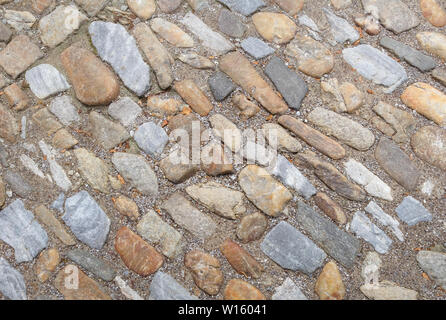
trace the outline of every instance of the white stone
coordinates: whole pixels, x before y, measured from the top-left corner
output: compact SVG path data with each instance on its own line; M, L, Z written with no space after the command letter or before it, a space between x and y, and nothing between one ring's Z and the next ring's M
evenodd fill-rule
M383 211L375 202L371 201L367 206L365 209L365 211L375 217L381 224L385 226L389 226L394 234L400 241L404 241L404 236L402 232L399 228L399 222Z
M370 243L375 249L379 253L383 254L387 253L390 248L392 241L382 230L370 221L364 212L357 211L354 216L350 226L351 231L361 238Z
M42 152L46 157L49 164L52 177L57 185L64 191L66 192L70 190L72 186L72 184L70 180L61 166L57 163L55 155L55 151L42 140L39 142L39 146Z

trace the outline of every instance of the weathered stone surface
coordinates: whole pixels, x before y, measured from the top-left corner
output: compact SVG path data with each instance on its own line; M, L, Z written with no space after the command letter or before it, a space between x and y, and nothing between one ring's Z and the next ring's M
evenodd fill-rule
M137 226L137 230L140 235L152 244L160 246L160 250L166 257L171 258L175 258L181 252L183 244L182 243L182 235L167 223L162 220L153 210L149 210L145 216L140 220Z
M73 151L78 161L78 167L82 176L89 184L92 188L98 191L105 193L109 193L111 189L108 176L109 170L107 166L103 160L97 157L91 152L84 148L79 148Z
M411 196L406 196L400 204L395 210L399 218L410 226L413 226L421 222L428 222L432 220L432 216L430 212L417 200Z
M269 257L283 268L303 272L310 275L317 269L322 266L323 262L327 255L309 239L304 235L288 223L284 221L282 221L273 228L266 236L261 245L261 250Z
M25 281L21 273L15 269L2 257L0 257L0 291L2 295L9 299L14 300L27 300L26 287Z
M207 116L213 108L213 106L206 95L203 92L195 83L193 80L188 79L181 81L175 82L174 87L175 90L191 108L201 116Z
M91 17L95 16L98 12L102 10L109 0L75 0L75 1L81 8L85 10L90 17Z
M161 44L156 36L147 24L143 23L139 23L134 27L133 34L139 46L145 55L149 63L156 75L158 83L161 89L166 89L170 87L174 80L172 70L172 65L174 61L165 47Z
M54 282L54 285L59 292L64 296L65 300L113 300L110 296L106 294L97 282L89 277L77 267L73 265L67 265L64 269L60 270Z
M132 300L140 301L144 300L139 294L128 285L127 284L121 277L117 276L114 280L121 292L127 299Z
M318 295L321 300L343 300L345 296L346 292L342 278L338 268L335 262L329 261L324 267L322 271L317 280L315 287L315 291Z
M124 97L113 103L108 107L108 114L113 118L119 121L122 125L127 126L132 125L135 121L142 113L142 108L129 97Z
M118 172L136 188L144 195L152 196L156 196L158 193L158 184L156 175L147 161L143 156L133 154L123 153L114 153L112 157L112 162Z
M446 254L438 252L428 251L420 251L416 258L420 266L429 276L431 278L440 286L444 289L446 288Z
M294 59L299 71L316 78L320 78L325 74L329 73L333 70L334 64L334 58L329 49L319 42L307 36L296 35L293 41L286 47L285 54L287 56Z
M69 6L60 5L52 12L41 19L39 23L39 30L41 34L41 39L44 44L52 48L55 47L61 43L70 35L75 31L78 30L81 25L88 18L83 14L81 13L75 5L67 5Z
M6 140L11 143L15 143L19 134L20 129L20 125L17 122L12 112L6 107L2 104L0 104L0 137Z
M218 22L219 30L229 36L235 38L242 38L246 30L246 26L237 15L228 10L222 9L218 18Z
M420 0L420 5L423 16L429 21L432 25L440 28L446 26L446 11L442 8L441 3L441 1L439 5L438 1L434 0Z
M302 147L298 140L291 136L284 128L277 124L273 123L267 123L262 126L262 132L264 136L269 143L273 148L277 147L279 151L296 153L302 149Z
M209 78L208 83L215 100L218 101L222 101L233 92L236 88L235 84L223 73L221 72L217 72Z
M161 11L165 13L170 13L174 11L182 4L182 0L157 0L157 4Z
M10 85L4 89L4 93L9 103L13 110L18 111L19 111L23 110L27 108L30 102L30 101L28 97L22 89L17 83L15 83Z
M179 192L175 193L167 200L162 205L162 209L166 210L172 218L178 225L187 230L200 239L206 239L212 236L216 232L217 226L215 222L197 209L183 196Z
M158 253L155 249L127 227L123 227L118 230L115 240L115 248L124 263L129 269L142 276L148 276L156 272L164 263L164 259L162 255Z
M192 164L185 154L179 150L175 150L166 157L160 161L159 165L165 176L168 180L174 183L178 184L184 182L190 178L195 175L200 168L199 165Z
M114 73L99 59L91 52L80 47L72 46L62 52L61 56L61 60L70 82L73 86L77 98L83 103L90 106L103 105L108 104L118 97L120 90L119 83Z
M232 96L232 103L241 111L240 113L241 117L245 120L250 118L254 116L259 112L260 112L260 107L248 99L245 95L241 93L238 93Z
M266 300L266 298L257 288L245 281L238 279L231 279L227 285L224 291L224 299L227 300Z
M331 0L331 3L336 10L344 9L348 7L352 4L352 0Z
M49 111L55 115L62 124L67 126L72 123L76 123L80 122L80 117L78 111L76 107L72 105L70 96L66 95L65 96L55 97L51 102L48 108Z
M383 169L402 186L409 190L413 190L417 187L421 174L417 167L415 165L410 159L395 143L388 139L383 137L379 142L375 150L375 158Z
M295 23L287 16L283 14L278 13L266 12L261 12L253 15L252 20L257 31L265 40L278 44L284 44L290 42L293 38L297 31L297 27Z
M182 111L187 105L182 102L181 100L172 98L166 99L161 98L158 96L150 96L147 100L147 105L152 115L160 118L164 118L166 116L171 116L176 114ZM174 118L173 117L169 123L169 125L171 122Z
M224 279L222 271L220 269L220 262L214 257L204 252L198 250L194 250L186 254L184 259L184 263L187 268L192 272L192 276L196 285L205 292L210 295L217 295L223 283Z
M106 241L110 227L110 221L107 215L92 197L86 191L82 191L67 199L65 203L65 213L62 217L63 220L78 239L92 248L97 249L101 249Z
M209 9L209 4L208 0L186 0L186 1L194 11L202 11L206 9Z
M422 82L418 82L408 87L402 94L401 99L406 105L441 126L446 126L446 94L445 94L428 84Z
M357 238L339 228L332 222L315 211L310 207L301 201L299 201L297 213L295 217L300 226L310 235L312 239L332 257L346 267L351 268L355 263L360 247L360 243Z
M304 5L305 0L274 0L275 4L276 3L285 11L291 16L295 15L301 11Z
M424 126L414 134L411 139L411 145L416 155L424 161L446 171L446 130L435 126Z
M360 74L365 78L372 81L376 84L383 85L388 88L384 91L387 93L391 93L398 87L408 79L407 73L402 66L386 54L371 46L366 44L362 44L352 48L343 49L343 57L346 62Z
M39 221L41 223L47 227L49 231L50 231L56 235L62 243L68 246L72 246L76 243L72 236L67 232L65 226L57 219L53 213L44 206L40 204L35 210L35 215Z
M48 237L45 231L35 219L34 214L26 209L22 201L20 200L16 200L0 212L0 239L14 248L15 258L17 263L32 261L43 249L47 247L48 241Z
M133 200L122 195L121 194L118 198L114 199L113 204L114 202L114 207L117 209L119 213L130 218L130 219L135 220L139 218L139 209L137 205Z
M220 59L220 69L233 79L233 81L242 87L246 91L252 94L255 99L266 109L273 114L284 113L288 108L284 101L280 98L268 84L257 72L246 57L244 57L241 53L235 52L227 55Z
M198 69L213 69L215 68L215 64L210 60L193 52L189 52L191 53L183 53L178 55L177 58L179 60L186 64Z
M434 59L429 56L423 54L419 51L411 47L389 37L383 37L380 41L380 45L394 53L398 58L403 59L413 66L424 72L432 70L436 67L436 63Z
M179 284L175 279L166 273L158 271L153 278L150 287L150 293L149 300L197 300L197 298L189 293L186 289Z
M237 127L234 123L221 114L215 114L208 119L213 129L214 135L222 141L225 145L228 148L232 151L238 153L242 146L242 133Z
M33 187L23 178L21 174L14 170L8 170L4 172L3 173L3 177L5 181L9 186L15 194L22 198L28 198L35 191Z
M10 28L4 24L2 23L0 23L0 42L4 42L8 43L12 36L12 32Z
M5 185L1 177L0 178L0 207L1 209L4 205L6 201L6 190Z
M329 217L339 224L345 224L347 221L346 215L345 215L344 211L340 205L329 197L326 193L319 192L315 195L314 200L316 204L319 208L322 211Z
M240 274L244 275L246 277L258 279L263 271L262 265L258 262L249 253L236 243L228 238L220 247L220 250L234 269Z
M245 243L257 240L261 238L266 230L268 223L266 216L260 213L255 213L243 217L240 222L237 228L237 236L241 241Z
M439 68L434 69L431 74L433 78L439 82L444 86L446 87L446 69L444 68L439 67Z
M360 185L371 195L388 201L393 201L392 190L386 183L382 181L379 177L374 174L362 164L354 159L350 159L349 161L344 163L346 173L351 180Z
M357 211L354 216L351 222L351 231L355 233L359 237L370 243L375 249L379 253L383 254L387 253L390 248L393 241L377 226L371 222L371 220L361 211Z
M274 49L269 46L263 41L257 38L253 37L249 37L245 39L240 43L240 44L244 51L246 52L254 58L258 60L266 57L274 53L275 51Z
M152 122L147 122L138 127L139 128L135 131L134 138L136 142L141 149L148 154L153 157L158 157L163 151L169 139L168 136L162 127L159 126Z
M352 113L356 111L363 103L364 99L364 95L352 84L348 82L344 82L341 86L336 78L331 78L327 80L321 80L321 89L325 92L322 97L325 103L334 111L340 113L345 112Z
M25 75L26 80L30 87L33 93L40 99L45 99L50 96L63 91L68 90L70 86L63 75L55 68L48 64L42 64L27 71Z
M282 284L282 285L276 288L275 292L270 299L275 300L308 300L297 285L289 278L286 278Z
M66 174L63 168L56 160L56 153L53 148L52 148L45 143L42 139L39 143L39 147L46 158L49 164L49 168L53 179L57 186L66 192L72 188L72 184L70 180Z
M43 108L33 114L32 118L39 127L45 131L50 135L54 133L63 127L61 123L49 112L47 108Z
M237 12L245 16L249 16L265 5L265 3L261 0L216 0L219 2L225 5L233 11Z
M36 18L31 12L26 11L22 11L10 10L6 9L5 11L4 9L4 18L8 24L14 28L17 32L19 32L30 29L32 28L37 19Z
M32 42L30 38L25 35L18 35L12 39L6 47L0 53L0 65L9 75L15 79L22 73L30 66L44 55L42 51Z
M346 42L353 43L357 41L360 37L359 33L348 23L348 21L340 17L335 14L330 10L324 8L323 10L327 19L329 24L330 24L332 36L333 36L335 41L342 44Z
M392 282L386 280L376 284L366 284L360 287L361 292L370 299L379 300L417 300L418 294L416 291L409 289L401 287Z
M375 202L371 201L364 210L368 213L370 214L378 220L381 224L385 226L389 226L394 234L400 241L404 241L404 237L403 234L399 228L399 222L395 219L383 211Z
M219 55L227 52L235 48L231 42L230 42L220 34L214 31L199 18L191 12L188 12L183 18L180 22L186 26L190 32L200 39L204 47L206 47L214 52Z
M96 111L92 111L89 115L89 123L91 128L91 132L93 137L97 143L101 145L104 149L109 150L115 147L130 138L129 134L123 126L112 121L108 119Z
M225 150L219 143L215 142L211 142L202 149L202 158L201 169L206 172L207 175L212 176L216 176L234 173L235 172L234 167L230 160L226 155Z
M366 195L364 191L358 186L350 181L330 163L320 159L311 151L307 151L300 155L310 166L314 168L314 172L316 176L320 179L331 189L336 192L340 195L350 200L357 201L363 201L366 199Z
M418 41L423 48L425 50L432 54L433 54L443 59L446 59L446 35L436 32L419 32L416 36Z
M67 258L71 260L78 265L92 273L98 277L105 281L112 281L116 276L116 270L103 260L93 255L87 251L79 249L72 249L67 254Z
M151 28L153 31L173 45L180 48L190 48L194 46L194 42L192 38L180 28L176 25L168 21L161 18L152 18L150 24Z
M93 45L102 59L110 64L125 84L125 86L139 96L144 95L150 88L150 68L144 61L139 51L134 38L130 35L122 25L109 22L95 21L90 24L89 31Z
M127 0L127 4L132 12L137 16L143 20L147 20L148 19L155 13L156 9L156 5L155 0Z
M416 14L403 2L399 0L362 0L363 7L365 12L372 15L382 23L386 29L398 34L411 29L419 25L420 22Z

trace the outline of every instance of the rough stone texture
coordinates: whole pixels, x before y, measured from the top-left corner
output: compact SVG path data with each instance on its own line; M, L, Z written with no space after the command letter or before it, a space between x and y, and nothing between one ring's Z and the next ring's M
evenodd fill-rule
M136 16L143 20L146 20L150 18L155 13L156 9L156 5L155 0L127 0L127 4L132 12L134 12Z
M316 204L319 208L322 211L329 217L339 224L345 224L347 221L346 215L345 215L344 211L340 205L329 197L328 195L324 193L319 192L315 195L314 200Z
M48 241L48 237L45 231L35 219L34 214L26 209L23 202L20 200L16 200L0 212L0 239L9 245L14 249L15 259L17 263L32 261L43 249L47 247Z
M383 169L402 186L409 190L413 190L417 187L421 174L418 169L410 159L395 143L388 139L383 137L379 142L375 150L375 158Z
M229 36L235 38L242 38L246 30L246 26L245 25L238 16L230 11L223 9L220 13L218 21L219 30Z
M118 286L121 292L124 296L130 300L135 300L140 301L144 300L138 293L129 286L126 283L121 277L117 276L114 280L115 282Z
M266 230L268 225L268 221L265 215L258 213L247 215L242 218L237 228L237 236L241 241L246 243L260 239L263 235Z
M29 105L30 101L28 97L25 93L20 86L15 83L5 88L4 93L5 94L8 101L13 110L17 111L21 111L26 109Z
M40 99L45 99L50 96L63 91L68 90L70 86L63 75L55 68L48 64L42 64L27 71L25 75L26 80L30 87L33 93Z
M50 135L56 132L63 127L61 123L49 112L47 108L43 108L36 112L32 117L32 118L40 128L47 132L49 136Z
M159 126L152 122L147 122L138 127L134 135L134 138L136 142L141 149L152 157L156 157L160 155L163 151L165 147L168 142L169 138L163 128Z
M4 9L4 18L8 24L14 28L17 32L22 32L20 31L28 30L32 28L37 19L36 18L31 12L27 11L22 11L10 10L6 9L5 11Z
M266 57L274 53L275 51L274 49L269 46L263 41L257 38L253 37L249 37L245 39L240 43L240 44L243 50L253 57L254 58L258 60Z
M424 126L414 134L411 139L411 145L416 155L424 161L446 171L446 130L440 128L435 126Z
M21 174L14 170L8 170L3 173L3 177L5 181L9 186L15 194L22 198L27 198L32 195L35 191L33 187L23 178Z
M118 211L119 213L128 217L133 220L135 220L139 218L139 209L136 203L131 199L126 197L127 196L120 195L119 197L113 200L114 206Z
M264 136L269 143L273 148L277 147L278 151L296 153L300 151L302 147L298 140L293 137L283 128L279 125L275 123L267 123L262 126L262 132Z
M176 47L185 48L190 48L194 47L194 41L191 36L186 33L180 28L176 25L168 21L161 18L152 18L150 25L152 30L160 36Z
M444 253L429 251L420 251L416 258L420 266L429 276L431 278L440 286L444 289L446 288L446 254Z
M262 77L258 74L256 70L251 64L247 58L240 53L236 52L227 55L220 59L220 69L233 79L233 81L242 87L246 91L251 93L256 100L272 114L283 113L287 111L288 107L285 103L274 91Z
M150 88L151 83L149 66L145 63L141 55L134 39L126 30L122 25L108 22L95 21L90 24L89 31L93 45L102 59L110 64L128 88L139 96L144 95Z
M433 26L440 27L440 28L446 26L446 11L442 8L441 3L439 4L437 0L420 0L420 7L423 15Z
M363 211L359 211L355 213L351 223L350 229L359 237L370 243L375 249L379 253L383 254L387 253L391 246L392 241L381 229L370 221Z
M112 281L116 276L116 270L103 260L93 255L87 251L79 249L72 249L67 254L67 258L71 260L78 265L92 273L98 277L105 281Z
M323 262L327 255L309 239L304 235L288 223L284 221L282 221L273 228L266 236L261 244L261 250L269 257L283 268L295 271L300 271L310 275L317 269L322 266Z
M8 43L12 36L12 32L10 28L4 24L2 23L0 23L0 42L3 42Z
M289 18L285 15L280 13L265 12L261 12L253 15L252 20L255 27L257 31L265 40L278 44L284 44L290 42L293 38L297 31L297 27L295 23Z
M224 143L226 147L230 149L233 152L239 153L242 146L242 132L237 127L234 123L221 114L215 114L208 119L213 129L213 134Z
M67 232L65 226L57 219L53 213L44 206L40 204L35 210L35 215L39 222L46 226L50 232L54 233L59 240L64 244L68 246L72 246L76 243L72 236Z
M205 292L210 295L217 295L223 283L224 279L223 273L220 268L220 262L214 257L202 251L195 250L186 254L184 258L184 264L191 272L195 283L199 288Z
M90 17L96 16L98 12L102 10L102 8L110 1L108 0L75 0L75 1L81 8L85 10Z
M248 16L252 14L262 7L264 7L265 3L261 0L216 0L219 2L225 5L233 11L237 12L245 16Z
M360 287L361 292L370 299L379 300L387 300L385 301L394 300L417 300L418 292L413 290L401 287L392 282L386 280L376 284L367 284Z
M113 118L119 121L123 125L127 127L133 124L138 117L142 114L142 108L129 97L124 97L113 103L108 107L108 114Z
M343 300L345 296L346 292L344 284L341 275L337 266L335 262L331 261L324 266L322 271L317 280L315 287L315 291L318 295L321 300Z
M372 81L376 84L387 86L386 93L391 93L408 79L407 73L402 66L386 54L371 46L366 44L362 44L352 48L344 49L342 53L344 60L356 70L360 74L365 78Z
M125 179L138 189L142 194L150 196L156 196L158 193L158 184L156 175L152 169L150 165L143 156L125 153L114 153L112 157L112 162L116 169L123 177Z
M117 231L115 242L115 248L124 263L129 269L142 276L148 276L156 272L164 263L164 259L162 255L158 253L155 249L127 227L123 227Z
M257 288L245 281L238 279L231 279L228 283L224 291L224 299L227 300L266 300L266 298Z
M213 106L207 97L200 88L196 85L194 81L189 79L185 79L187 80L177 81L174 85L174 89L192 109L196 112L201 116L207 116L213 108Z
M343 44L343 43L347 42L353 43L357 41L360 37L359 33L348 23L348 21L336 15L330 10L324 8L323 10L326 16L331 28L331 32L336 42Z
M436 32L419 32L416 36L418 41L423 48L425 50L432 54L436 55L442 59L446 59L446 35Z
M66 192L72 188L72 184L70 180L66 174L63 168L56 160L56 155L55 151L42 140L39 142L39 146L46 159L49 164L49 168L53 179L57 186Z
M421 222L428 222L432 220L432 215L419 201L415 199L411 196L406 196L400 204L395 210L401 220L406 223L410 226L413 226Z
M233 92L236 88L235 84L223 73L221 72L217 72L209 78L208 83L215 100L218 101L222 101Z
M198 69L215 69L215 64L210 60L193 52L189 52L191 53L183 53L178 55L177 58L179 60L186 64Z
M183 287L172 277L166 273L159 271L153 277L149 290L150 292L149 300L199 300L194 296L192 295Z
M15 118L13 113L2 104L0 104L0 137L6 140L11 143L15 143L19 134L20 129L20 125L17 122Z
M233 95L232 99L232 103L241 111L239 115L243 118L242 119L246 120L254 116L259 112L260 112L260 107L256 104L249 100L245 95L241 93L238 93Z
M55 115L62 124L67 126L71 124L80 122L80 117L78 111L76 107L72 105L70 96L66 95L66 96L55 97L51 102L48 108L49 111Z
M389 215L384 212L375 202L371 201L364 210L368 213L370 214L378 220L381 224L385 226L389 226L394 234L400 241L404 241L404 237L403 234L399 228L399 222L395 219Z
M191 164L189 159L179 150L175 150L166 157L160 161L159 165L165 176L168 180L176 184L182 183L184 182L193 176L199 171L200 167L199 165Z
M157 0L157 4L161 11L165 13L169 13L173 12L182 4L182 0Z
M304 5L305 0L274 0L275 4L276 3L285 11L291 16L295 15L301 11Z
M175 193L167 200L162 205L162 209L166 210L174 221L180 226L188 231L198 238L204 240L212 236L216 232L217 226L215 222L197 209L183 196L179 192Z
M109 193L111 189L108 176L109 169L103 160L97 157L91 152L83 148L79 148L73 151L78 161L78 167L80 172L82 176L89 184L92 188L98 191L105 193Z
M274 300L308 300L301 290L290 278L286 278L282 284L278 287L276 289L274 294L272 295L271 299Z
M446 87L446 69L444 68L439 67L439 68L434 69L431 74L433 78L439 82L444 86Z
M92 111L89 115L89 123L91 128L91 132L93 137L104 149L109 150L115 147L130 138L129 134L124 127L108 119L96 111Z
M220 250L226 258L231 266L240 274L244 275L245 277L259 279L263 271L262 265L244 249L239 245L233 241L228 239L220 246Z
M0 291L2 295L9 299L14 300L27 300L26 287L25 281L21 273L15 269L2 257L0 257Z
M107 215L90 195L86 191L82 191L67 199L65 203L65 213L62 217L63 220L78 239L92 248L97 249L101 249L106 241L110 227L110 221Z

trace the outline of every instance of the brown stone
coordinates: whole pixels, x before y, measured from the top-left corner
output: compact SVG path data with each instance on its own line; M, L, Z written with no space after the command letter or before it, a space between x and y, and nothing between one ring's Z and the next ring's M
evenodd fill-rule
M192 163L186 155L179 150L175 150L166 157L160 161L159 165L165 176L168 180L174 183L178 184L183 182L195 175L195 173L199 170L200 166Z
M136 14L140 19L146 20L148 19L155 13L156 9L156 5L155 0L127 0L127 4L132 12Z
M425 50L443 59L446 59L446 37L443 33L435 32L419 32L416 36L418 41L423 48Z
M0 207L1 209L4 205L6 200L6 190L5 185L1 177L0 178Z
M31 3L33 9L36 13L40 14L52 5L53 5L54 1L55 0L32 0Z
M254 103L249 100L244 94L240 93L233 95L232 100L233 104L241 111L241 115L244 120L248 119L256 115L260 110L260 108Z
M215 142L211 142L203 148L201 157L202 161L201 168L205 171L207 175L214 176L224 175L227 174L231 174L235 172L234 167L230 160L225 154L225 150L220 144ZM205 159L210 159L210 161L206 161Z
M246 282L242 280L238 279L232 279L225 288L224 293L224 299L227 300L266 300L266 298L257 288Z
M420 5L423 16L429 21L432 25L440 28L445 26L446 24L446 13L444 9L442 7L436 0L420 0Z
M326 136L320 132L303 123L303 121L299 119L286 115L279 117L278 122L308 144L312 146L325 155L335 160L342 159L345 155L345 149L337 142Z
M228 238L220 247L220 250L234 269L240 274L244 275L245 277L249 277L253 278L258 279L263 271L262 265L253 258L249 253L236 243Z
M291 16L295 15L301 11L304 5L305 0L274 0L279 6Z
M0 103L0 137L6 140L11 143L15 143L17 139L17 137L20 131L20 127L11 111L6 107Z
M336 202L330 198L327 194L320 192L314 196L315 204L328 216L332 219L339 224L344 224L348 221L347 220L346 216L341 206Z
M23 110L27 108L29 104L29 99L22 89L15 83L11 85L4 89L4 92L10 105L15 111L19 111Z
M55 116L49 112L47 108L43 108L33 114L32 118L41 129L45 131L50 135L56 132L63 127L61 123L57 120Z
M409 134L415 125L416 121L413 115L408 112L399 109L381 101L377 105L373 107L373 110L387 122L393 128L395 133L392 137L394 141L399 143L407 141L409 138Z
M166 13L170 13L174 11L181 5L182 1L183 0L157 0L158 7L159 7L162 12Z
M151 113L153 115L157 117L161 117L178 114L186 105L182 101L175 99L169 98L171 99L163 99L158 96L150 96L147 100L147 106Z
M148 276L154 273L163 265L164 259L162 255L156 251L156 249L151 246L135 233L126 227L122 227L117 233L115 240L115 249L119 254L124 263L129 269L142 276Z
M44 224L48 229L50 231L56 235L65 245L70 246L76 244L75 240L73 238L66 230L63 224L57 219L53 213L44 206L40 204L34 211L35 214L40 223Z
M287 43L292 40L297 30L297 26L289 17L284 14L269 12L260 12L252 15L252 20L257 31L265 40L278 44L282 44Z
M380 131L384 134L390 137L394 136L395 132L395 130L386 122L380 117L378 116L376 116L371 119L371 123Z
M184 48L190 48L194 47L194 42L191 36L186 33L180 28L176 25L168 21L161 18L155 18L151 20L151 29L171 44L177 47Z
M234 52L226 55L220 59L220 70L226 73L230 77L247 92L253 96L263 107L273 114L278 114L286 112L289 108L282 98L280 98L268 83L262 78L244 55L238 52Z
M52 140L52 143L55 148L61 150L66 150L71 148L78 144L78 140L77 140L64 128L57 131Z
M70 82L73 86L77 98L83 103L90 106L103 105L109 104L118 97L120 90L119 83L115 74L98 58L91 52L85 49L75 46L71 46L61 53L61 59Z
M36 274L38 278L42 283L47 281L56 268L60 262L60 257L59 253L57 249L49 249L42 252L39 256L36 263L34 268Z
M68 265L59 272L55 280L54 284L57 290L63 295L65 300L112 300L110 296L106 294L96 281L90 278L76 266L72 265Z
M416 155L424 161L446 171L446 130L435 126L424 126L414 134L411 139L411 145Z
M213 108L213 106L206 95L203 92L194 82L193 80L188 79L181 81L175 82L174 87L175 90L191 108L201 116L207 116Z
M119 197L115 199L114 204L114 206L119 213L130 218L130 219L135 220L139 218L139 209L137 205L134 201L127 197L122 195L119 196Z
M220 269L220 264L218 260L214 257L204 252L198 250L194 250L186 254L184 261L185 266L191 270L193 279L195 283L199 288L205 292L210 295L217 295L223 283L224 279L222 271Z
M315 291L318 295L321 300L343 300L345 296L346 291L342 279L341 275L335 262L329 261L324 267L316 283Z
M257 240L261 238L267 229L268 223L266 216L260 213L255 213L243 217L240 222L237 229L237 236L241 241L245 243Z
M444 86L446 87L446 69L444 68L438 67L432 71L432 77L435 79Z

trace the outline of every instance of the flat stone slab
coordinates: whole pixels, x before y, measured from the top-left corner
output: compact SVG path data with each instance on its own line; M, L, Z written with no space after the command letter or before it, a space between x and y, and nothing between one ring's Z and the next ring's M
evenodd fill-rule
M71 97L67 95L63 96L55 97L51 102L48 108L49 111L54 114L63 125L67 126L73 123L77 123L81 120L77 109L72 103Z
M139 96L143 96L150 88L151 84L150 73L150 67L144 61L134 39L126 30L122 25L108 22L95 21L90 24L89 31L92 42L100 57L105 61L109 63L125 84L125 86Z
M389 37L383 37L380 41L380 45L395 54L398 58L403 59L413 66L424 72L430 71L435 68L437 64L435 60L429 56L424 54L417 50L403 43L393 39Z
M40 99L45 99L48 97L63 91L68 90L70 86L66 79L56 68L51 65L47 64L42 64L38 66L31 69L26 72L25 77L33 93Z
M358 239L342 230L329 219L324 217L315 211L303 202L299 200L296 218L296 220L303 229L309 234L313 241L323 249L332 257L347 268L350 268L354 265L360 250L360 243Z
M404 236L400 229L399 228L399 224L398 220L395 219L383 211L380 206L373 201L371 201L364 210L368 213L370 214L384 226L389 226L394 234L400 241L404 241Z
M354 216L350 226L352 232L353 232L358 236L371 244L375 249L378 253L383 254L387 253L390 248L392 241L381 229L371 222L364 212L357 211Z
M417 260L420 266L429 276L433 280L444 289L446 290L446 254L444 253L429 251L420 251L417 255Z
M418 130L411 138L411 144L412 148L417 156L423 160L437 167L446 171L446 130L443 129L436 126L425 126Z
M367 79L373 81L375 84L387 86L386 93L391 93L408 79L407 73L403 67L389 56L377 49L369 45L364 44L351 48L343 49L343 59L349 64L360 74Z
M0 212L0 239L14 248L16 262L19 263L32 261L48 244L48 236L46 232L37 221L33 213L29 211L24 207L24 203L20 200L16 200Z
M409 197L405 197L398 207L395 210L399 218L410 226L413 226L421 222L428 222L432 220L432 216L430 212L417 200L411 196L407 196Z
M90 17L94 16L102 10L109 1L110 0L75 0L75 1L81 8L85 10Z
M335 41L342 44L348 41L348 42L353 43L357 41L360 37L359 33L353 28L353 26L348 23L348 21L340 17L335 14L330 10L324 8L323 10L326 16L331 28L331 32L333 36Z
M240 43L240 44L243 50L254 58L258 60L266 57L274 53L276 51L272 48L262 40L258 38L253 37L249 37L245 39Z
M11 266L4 258L0 257L0 291L2 295L11 300L27 300L26 290L26 286L25 281L21 273Z
M78 239L92 248L97 249L102 249L108 235L110 227L110 221L107 215L92 197L84 190L65 200L65 213L62 217L62 219L71 230L76 237Z
M286 278L284 282L280 286L276 288L275 292L272 296L272 300L308 300L301 290L290 278Z
M198 300L198 298L192 295L183 287L172 277L166 273L159 271L153 277L149 290L150 292L149 300Z
M79 249L72 249L67 254L68 259L72 260L76 264L82 267L100 278L105 281L112 281L116 276L116 270L103 260L96 257L87 251Z
M240 20L239 16L228 10L224 9L220 11L218 19L218 26L220 31L231 37L236 38L242 38L246 30L246 25Z
M261 0L216 0L219 2L225 5L233 11L237 12L245 16L248 16L252 14L262 7L264 7L265 3Z
M137 117L142 114L142 108L129 97L124 97L113 103L109 105L108 111L109 115L115 119L121 122L121 124L125 126L129 126L134 123Z
M265 69L265 73L271 80L277 89L281 94L289 106L294 109L299 110L302 102L306 95L308 91L308 87L305 81L295 72L288 68L282 60L276 57L273 57L268 64Z
M222 101L236 89L236 87L232 80L223 73L221 72L217 72L211 76L208 81L208 83L215 100L218 101Z
M283 268L295 271L300 271L310 275L317 269L321 267L326 257L327 257L324 251L322 250L308 238L290 224L284 221L282 221L273 228L266 236L261 244L261 249L266 255Z
M162 127L159 126L152 122L147 122L140 126L136 131L134 135L134 138L136 142L141 149L152 157L156 157L160 155L163 151L165 147L169 140L169 138L167 134Z

